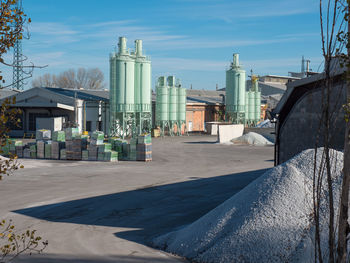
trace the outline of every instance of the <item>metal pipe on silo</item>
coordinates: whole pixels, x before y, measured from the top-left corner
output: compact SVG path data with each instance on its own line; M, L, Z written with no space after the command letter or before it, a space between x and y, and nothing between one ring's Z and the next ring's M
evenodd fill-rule
M135 55L138 56L142 56L142 40L138 40L140 39L136 40L135 41Z
M246 90L245 101L245 124L249 125L249 103L248 94L249 94Z
M259 121L260 123L261 117L261 93L260 91L256 91L255 94L255 117L256 125Z
M255 119L255 93L253 91L249 91L248 94L248 104L249 102L248 118L251 124Z
M174 133L174 128L177 123L177 92L178 90L175 85L175 76L168 76L167 81L167 83L169 87L169 112L170 132L172 136Z
M119 41L118 45L119 51L119 55L126 54L127 54L127 47L126 42L127 44L127 39L124 37L119 37Z

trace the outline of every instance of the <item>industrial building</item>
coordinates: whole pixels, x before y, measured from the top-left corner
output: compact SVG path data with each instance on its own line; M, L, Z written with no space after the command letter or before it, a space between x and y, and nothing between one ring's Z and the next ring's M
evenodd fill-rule
M287 85L287 90L278 104L273 113L274 116L277 121L276 126L275 161L275 165L283 163L302 151L306 149L323 146L323 138L324 124L321 120L324 118L322 108L324 82L325 74L321 73L289 83ZM344 68L338 67L332 73L332 89L330 95L330 108L332 112L330 120L330 147L336 149L343 149L344 145L345 128L344 113L342 107L346 102L346 93L345 78L343 78Z
M110 95L108 90L78 90L55 88L44 88L42 87L29 89L22 92L17 92L9 90L1 90L0 95L2 99L16 96L16 103L14 106L20 108L22 111L21 119L23 124L11 131L11 136L16 137L31 136L35 134L36 122L36 118L59 117L64 117L66 121L76 122L81 131L90 131L99 130L107 133L110 127L109 122L109 111L110 107L109 102ZM205 122L220 121L224 120L224 91L187 90L186 103L186 126L188 132L205 132ZM152 99L153 122L155 125L156 96L154 93Z
M142 52L142 40L135 40L135 50L131 52L127 49L127 39L124 37L119 37L118 52L113 52L110 56L110 122L109 135L122 137L133 136L146 132L150 132L152 125L151 92L151 62L149 57L145 56Z
M76 90L56 88L45 88L37 87L13 94L9 96L3 96L9 98L16 97L16 104L12 106L20 109L22 113L18 116L21 120L19 127L13 127L9 136L16 137L29 137L35 134L37 128L37 118L63 117L66 122L76 122L80 131L94 131L96 130L107 131L109 126L108 116L109 114L109 94L107 91L85 90Z

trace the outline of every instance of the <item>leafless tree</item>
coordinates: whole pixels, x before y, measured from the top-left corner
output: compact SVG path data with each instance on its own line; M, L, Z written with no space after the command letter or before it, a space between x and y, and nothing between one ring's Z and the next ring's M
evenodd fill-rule
M44 87L55 87L71 89L88 89L99 90L104 88L105 86L104 80L104 76L101 70L97 68L88 69L82 68L77 69L79 70L70 69L61 73L57 77L54 75L46 74L43 76L36 79L32 82L32 86L35 87L39 86Z
M314 191L313 200L314 212L313 214L315 226L315 262L348 262L349 258L348 243L348 236L349 232L348 221L349 191L349 178L350 174L349 167L350 163L349 156L349 118L345 118L346 123L344 161L342 185L340 196L340 200L335 200L334 189L333 168L332 155L330 150L331 144L331 129L337 114L332 107L331 100L337 96L335 89L334 78L335 65L339 60L341 67L345 62L347 67L345 72L347 91L347 102L349 102L350 91L349 78L348 76L350 72L348 30L349 14L348 10L349 0L320 0L319 4L322 46L322 52L325 64L324 71L324 79L321 84L322 90L322 98L321 105L322 113L320 119L317 144L319 142L324 146L322 160L316 168L316 159L317 145L316 145L313 187ZM325 195L327 212L328 230L322 229L322 199L321 195ZM328 247L326 252L322 245L325 231L327 232L327 241ZM345 108L345 117L350 111L346 103ZM343 51L346 46L348 53L344 55Z
M41 76L32 81L32 87L55 87L56 85L56 76L48 73Z

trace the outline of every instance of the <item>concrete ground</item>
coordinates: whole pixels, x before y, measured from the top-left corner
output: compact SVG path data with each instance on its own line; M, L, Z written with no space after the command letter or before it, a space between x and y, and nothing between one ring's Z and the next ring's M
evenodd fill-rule
M194 221L239 191L273 165L273 147L258 147L243 145L215 145L216 137L210 136L185 136L177 137L158 138L153 140L153 162L121 162L117 163L40 160L20 159L25 168L6 178L0 184L0 219L13 219L17 230L36 229L38 234L49 241L49 245L42 255L22 256L15 261L26 263L32 262L47 263L70 262L74 263L113 262L188 262L183 259L152 248L151 240L156 236L175 230Z

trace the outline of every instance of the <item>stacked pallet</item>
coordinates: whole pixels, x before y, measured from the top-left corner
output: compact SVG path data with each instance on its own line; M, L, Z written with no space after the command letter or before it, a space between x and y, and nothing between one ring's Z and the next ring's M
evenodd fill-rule
M82 150L82 160L84 161L88 161L89 159L89 151L87 150Z
M16 154L18 158L23 158L23 151L24 147L23 146L23 142L21 141L14 141L11 143L10 150L10 151L15 153ZM14 148L14 152L13 150Z
M66 128L64 132L65 132L65 140L71 141L72 140L77 139L81 139L80 132L79 134L79 129L77 128Z
M109 138L109 144L110 142L112 146L112 150L117 152L118 154L118 159L125 159L127 157L124 151L123 150L124 146L126 150L127 141L116 137L111 137L113 138Z
M36 140L50 140L51 138L51 130L50 130L40 129L42 130L37 130L36 133Z
M37 154L37 158L40 159L44 159L45 157L45 141L41 140L38 140L37 143L37 148L36 146Z
M66 160L67 159L66 156L66 149L61 149L60 152L60 160Z
M65 142L65 132L63 131L54 131L52 134L52 140L56 142Z
M99 146L103 145L104 143L104 133L99 131L96 131L92 133L90 143L88 147L88 160L91 161L97 161L98 159Z
M82 158L82 152L81 143L81 139L74 139L70 140L66 140L66 160L81 160Z
M117 162L118 160L118 152L114 151L108 151L110 152L105 152L104 155L104 161L109 162Z
M137 151L137 161L152 161L152 144L151 135L149 134L144 134L146 135L142 135L138 136Z
M46 141L45 142L44 151L44 155L45 159L51 159L51 152L52 146L51 148L52 141L50 140Z
M128 149L126 150L128 150L127 154L128 158L128 160L132 161L136 161L137 159L137 140L136 138L132 138L131 140L130 138L130 143Z
M115 157L118 158L118 153L112 150L112 144L110 143L105 143L101 145L99 145L98 150L98 161L110 161L115 159Z
M35 143L32 145L31 144L29 148L30 150L30 158L36 159L37 157L37 146Z
M31 158L31 152L29 148L24 148L23 151L23 158Z
M63 141L52 141L51 146L51 157L52 159L56 159L56 160L60 159L60 153L61 149L64 149L65 147L65 142Z
M3 142L0 143L3 144L1 148L0 146L0 155L4 156L8 156L10 152L10 142L11 144L10 140L7 139Z

